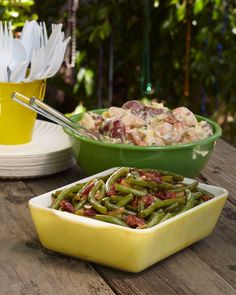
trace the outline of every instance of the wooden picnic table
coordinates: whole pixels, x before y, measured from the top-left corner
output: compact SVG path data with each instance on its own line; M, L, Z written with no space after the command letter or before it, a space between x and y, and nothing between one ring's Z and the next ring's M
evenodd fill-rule
M54 175L35 179L19 180L0 180L0 295L10 294L33 295L59 295L84 295L91 294L107 295L118 294L131 295L156 294L165 295L184 294L215 295L222 294L227 295L236 293L236 149L224 141L220 139L209 162L198 178L203 182L224 187L229 191L229 197L214 232L206 238L139 273L135 274L116 270L111 268L64 256L46 249L42 247L37 236L27 205L29 199L33 197L75 181L82 177L80 169L76 166L64 172Z

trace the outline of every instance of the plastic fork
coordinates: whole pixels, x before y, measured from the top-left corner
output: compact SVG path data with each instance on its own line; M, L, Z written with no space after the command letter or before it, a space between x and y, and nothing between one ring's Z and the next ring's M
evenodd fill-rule
M10 82L19 82L23 81L25 77L28 64L29 63L25 61L23 62L22 62L16 65L16 66L12 71L10 77Z
M21 34L20 39L25 47L27 55L27 61L31 62L32 55L34 50L39 48L40 46L39 37L40 31L40 27L36 21L27 21L24 26Z
M55 48L54 53L52 56L52 58L50 64L40 76L41 79L43 79L51 77L55 75L60 68L63 61L66 48L67 45L70 40L70 37L67 37L62 43L56 44ZM56 53L58 54L55 54Z
M12 31L11 26L11 22L6 22L6 21L4 22L0 21L0 43L3 44L1 43L6 43L13 39Z
M41 47L45 47L48 41L48 38L46 26L45 22L40 22L40 29L41 27L40 36L40 45Z
M51 60L52 56L55 51L55 49L56 45L60 43L61 35L62 24L57 24L59 25L54 25L52 32L45 47L45 58L46 56L45 63L45 67L47 67L50 63L51 65Z
M9 81L8 72L8 66L11 60L12 54L12 39L13 41L11 26L11 22L6 22L5 20L4 24L1 20L0 25L0 81L4 82L8 82Z

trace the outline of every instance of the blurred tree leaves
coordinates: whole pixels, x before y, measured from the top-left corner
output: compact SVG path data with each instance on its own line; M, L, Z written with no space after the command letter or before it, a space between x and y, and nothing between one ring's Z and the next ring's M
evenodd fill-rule
M201 12L202 12L202 11L204 7L204 3L206 4L207 1L200 0L196 0L194 1L193 10L194 14L196 15Z
M33 5L34 7L35 1L33 0L23 0L17 1L4 0L0 1L0 19L4 21L10 21L10 19L13 23L13 29L15 29L19 27L22 27L25 21L30 19L32 20L36 20L38 19L38 15L32 11Z
M170 0L164 1L150 0L150 50L152 91L148 98L159 98L165 100L170 107L183 104L189 107L197 113L202 113L219 121L224 126L225 134L230 138L231 134L235 134L236 94L236 85L235 81L236 73L236 10L235 1L223 0ZM113 96L115 105L120 105L128 99L140 98L140 81L143 46L144 22L144 4L146 0L88 0L90 1L80 0L77 21L78 50L76 58L75 83L73 87L67 85L62 73L48 82L63 90L70 97L77 100L77 102L83 101L87 108L97 108L97 97L98 81L102 79L101 89L104 107L107 105L109 83L108 79L109 67L109 56L110 36L114 39ZM51 22L64 22L65 28L67 23L67 3L63 0L37 1L21 0L21 6L12 6L9 1L0 1L0 15L3 20L14 19L18 24L28 18L37 18L37 14L40 20L45 20L49 27ZM186 28L186 6L191 2L192 4L191 18L192 26L190 61L190 94L187 98L183 96ZM99 54L101 47L103 59L99 70Z

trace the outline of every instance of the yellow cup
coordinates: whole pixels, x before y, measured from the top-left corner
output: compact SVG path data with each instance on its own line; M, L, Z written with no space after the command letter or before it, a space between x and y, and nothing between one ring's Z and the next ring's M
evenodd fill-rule
M42 100L43 100L45 94L46 86L46 80L40 80L27 83L6 83L0 82L0 144L8 145L12 145L23 144L30 142L32 138L34 126L36 119L37 114L33 111L23 106L18 103L13 101L11 98L12 93L16 91L24 95L29 97L34 96Z

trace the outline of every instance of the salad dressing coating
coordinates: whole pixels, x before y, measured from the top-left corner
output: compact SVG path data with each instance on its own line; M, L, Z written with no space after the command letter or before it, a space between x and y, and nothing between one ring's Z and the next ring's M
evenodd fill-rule
M126 102L122 107L111 107L106 111L101 114L97 114L93 112L84 113L79 123L84 127L90 130L98 132L103 135L104 141L108 142L128 144L142 146L164 146L188 143L204 139L211 136L213 132L211 125L205 121L198 122L195 116L190 110L185 107L179 107L171 110L160 103L153 102L149 105L134 100Z

